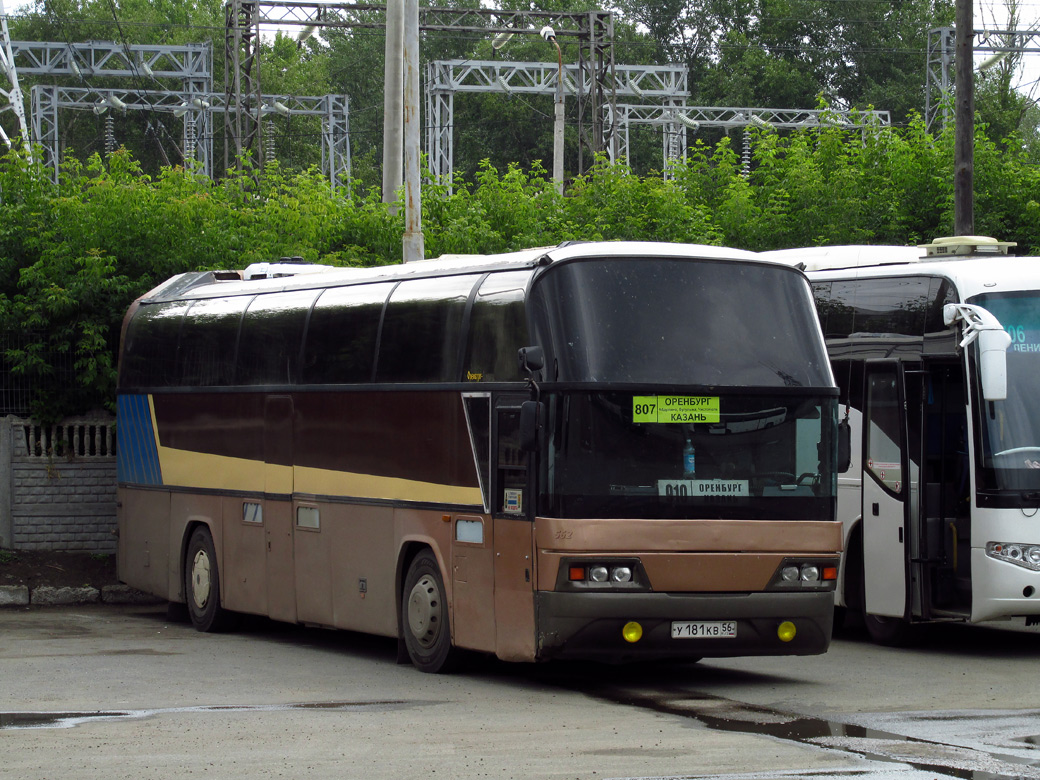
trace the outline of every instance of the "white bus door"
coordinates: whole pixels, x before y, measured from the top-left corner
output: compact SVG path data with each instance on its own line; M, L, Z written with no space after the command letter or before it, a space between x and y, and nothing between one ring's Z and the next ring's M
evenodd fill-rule
M907 459L905 397L903 389L903 369L896 360L880 360L867 362L865 372L862 501L864 612L870 615L902 619L907 617L908 594L907 587L908 548L907 529L910 489Z

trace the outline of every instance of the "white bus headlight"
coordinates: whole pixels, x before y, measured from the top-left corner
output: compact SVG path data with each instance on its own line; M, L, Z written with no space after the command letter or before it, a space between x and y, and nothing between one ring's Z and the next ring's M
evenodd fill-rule
M632 578L632 569L626 566L617 566L611 570L611 581L621 583L630 582Z
M800 576L801 580L807 582L815 582L820 580L820 571L818 567L813 565L802 566Z
M814 590L834 590L836 583L838 570L837 566L838 560L807 560L785 559L775 573L768 589L773 590L809 589Z
M645 570L639 560L635 558L612 559L608 558L576 558L562 560L557 577L556 590L572 591L579 590L630 592L631 591L647 591L651 589Z
M1040 545L1036 544L997 542L987 542L986 547L986 555L992 558L1020 566L1035 571L1040 571Z

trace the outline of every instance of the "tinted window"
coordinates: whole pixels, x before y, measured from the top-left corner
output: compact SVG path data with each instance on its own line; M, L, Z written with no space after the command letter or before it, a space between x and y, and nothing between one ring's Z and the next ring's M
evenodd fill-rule
M178 301L159 305L145 305L140 307L128 325L120 369L120 387L159 387L179 383L179 377L176 373L177 344L184 314L191 302Z
M467 354L464 363L464 379L468 381L516 381L522 379L516 352L529 342L524 304L525 286L530 277L529 271L515 273L493 274L483 282L474 301L470 319Z
M199 386L230 385L234 380L234 357L239 328L243 312L251 297L240 297L198 300L191 306L184 321L178 351L178 372L181 384L188 386Z
M831 379L806 278L792 269L769 264L693 259L614 258L566 263L551 267L533 283L529 306L536 330L533 340L547 348L547 380L596 381L746 386L826 386Z
M457 381L463 317L467 300L476 280L474 276L410 280L401 283L393 293L387 308L381 333L376 382L412 382Z
M827 338L846 338L852 334L887 334L920 337L927 333L938 333L948 329L942 319L942 305L953 300L952 284L939 278L916 276L816 282L813 286L822 327Z
M379 324L385 300L395 284L385 283L327 289L321 294L313 308L307 333L304 351L302 382L320 384L371 382Z
M318 291L309 290L289 293L258 295L249 306L242 320L242 327L237 356L237 383L246 385L285 384L297 381L299 357L306 318Z

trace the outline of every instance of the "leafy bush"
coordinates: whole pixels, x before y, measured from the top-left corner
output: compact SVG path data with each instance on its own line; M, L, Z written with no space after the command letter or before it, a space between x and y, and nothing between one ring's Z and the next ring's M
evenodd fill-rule
M289 174L273 164L259 174L246 163L218 183L185 168L168 168L152 179L125 150L103 158L66 159L55 186L18 151L0 156L0 329L29 338L9 339L3 355L7 370L33 387L32 414L44 421L113 404L118 341L123 315L132 301L168 277L185 271L236 268L293 254L325 264L366 266L400 262L404 205L383 203L379 192L356 182L333 190L317 170ZM806 245L860 243L920 243L951 231L953 130L932 136L917 117L905 128L876 127L864 132L832 125L781 135L771 129L754 129L750 170L726 137L712 148L699 142L663 176L637 176L626 166L599 159L561 195L539 162L526 172L511 164L502 173L484 160L472 184L458 177L451 188L427 180L423 190L423 228L427 255L501 252L574 240L654 240L716 244L759 250ZM976 135L975 232L1018 242L1020 254L1040 248L1040 171L1030 163L1022 144L1010 138L998 147L979 129Z

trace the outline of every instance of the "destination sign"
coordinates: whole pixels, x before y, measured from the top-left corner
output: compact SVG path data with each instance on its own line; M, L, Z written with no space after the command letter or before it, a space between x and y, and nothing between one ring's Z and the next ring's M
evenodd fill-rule
M633 396L633 423L715 423L720 421L719 397L699 396Z

